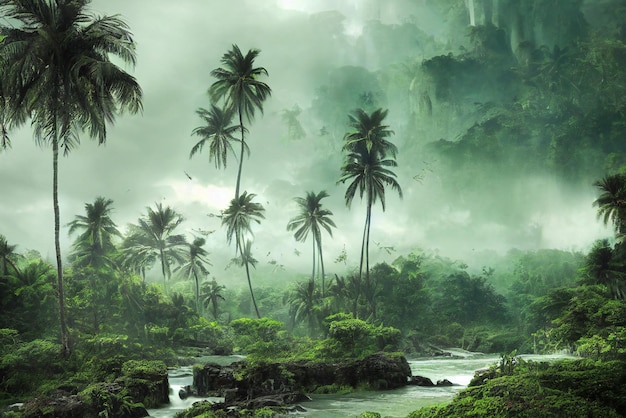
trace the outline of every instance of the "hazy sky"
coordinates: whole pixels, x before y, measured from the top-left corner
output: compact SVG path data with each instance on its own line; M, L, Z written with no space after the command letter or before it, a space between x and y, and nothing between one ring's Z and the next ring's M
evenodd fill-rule
M323 123L302 118L307 137L298 141L286 140L286 129L281 120L281 112L297 104L306 111L330 69L345 65L362 65L374 71L373 64L351 52L366 20L379 18L385 23L397 23L407 14L406 1L200 0L159 1L151 0L94 0L90 7L98 14L120 14L132 29L137 45L137 66L127 70L136 76L145 94L143 115L123 115L109 128L106 146L98 146L84 134L79 147L60 160L60 190L61 224L66 225L77 214L84 214L84 204L102 196L115 200L113 219L123 231L157 201L171 206L187 218L181 229L191 237L194 229L215 230L207 241L217 279L228 274L222 268L235 251L225 244L225 231L213 215L226 207L233 196L237 162L230 156L228 169L217 171L205 153L189 160L189 151L198 139L190 134L201 122L194 110L210 105L205 91L214 80L209 74L233 43L245 51L254 47L262 51L255 64L267 68L273 96L266 102L264 115L259 114L249 129L248 141L252 155L244 161L242 189L258 195L257 201L266 207L266 220L255 228L254 254L262 267L274 262L304 274L310 270L310 244L296 244L285 225L298 211L292 199L309 191L325 190L332 196L323 202L333 213L337 227L333 238L323 236L328 273L343 272L343 264L332 263L345 245L348 253L348 267L357 265L365 207L357 197L348 211L343 202L345 186L335 184L339 176L341 143L316 134ZM521 225L486 220L468 206L450 203L440 189L436 171L418 182L412 178L423 170L421 157L402 155L402 137L392 138L400 147L398 178L405 195L402 201L390 189L385 214L378 205L374 210L371 251L373 259L392 259L415 248L438 250L442 254L458 258L485 249L548 247L585 250L595 238L610 235L596 220L591 203L596 195L591 187L573 195L562 191L555 181L541 177L519 180L503 199L517 199L528 203ZM53 259L52 150L35 146L30 125L12 133L13 147L0 155L0 232L21 251L34 249ZM331 21L324 12L336 7L345 18L338 32L320 23ZM416 18L426 32L438 35L429 12L421 11ZM64 226L61 233L66 255L71 241ZM393 247L397 252L390 254L381 247Z

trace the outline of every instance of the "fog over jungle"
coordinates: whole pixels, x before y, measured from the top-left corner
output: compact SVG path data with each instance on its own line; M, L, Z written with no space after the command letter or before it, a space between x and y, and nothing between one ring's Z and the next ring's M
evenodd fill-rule
M254 64L267 68L272 95L247 129L250 155L243 163L242 189L256 194L266 210L262 224L253 226L255 238L252 250L260 268L307 274L310 270L311 242L297 243L285 225L298 211L292 198L325 189L331 196L323 201L337 225L332 238L323 234L324 253L329 275L357 267L366 205L356 196L349 210L344 203L345 184L337 184L343 159L341 150L349 112L363 105L390 110L386 121L396 134L390 138L399 148L396 174L404 195L402 200L392 189L386 192L386 212L377 204L373 209L371 264L421 249L460 259L479 269L486 260L475 255L518 249L554 248L586 251L596 239L612 235L598 220L591 204L598 194L592 183L606 173L601 166L591 171L577 159L569 171L534 164L518 165L524 156L508 159L505 152L498 163L485 165L483 160L466 159L461 164L440 154L447 144L461 140L469 130L480 125L490 101L513 102L516 95L493 79L485 92L471 90L479 82L471 77L456 80L456 92L462 91L453 105L439 98L419 66L430 57L462 54L471 48L469 24L482 22L489 13L477 6L470 14L465 0L451 1L445 10L434 0L183 0L174 2L157 0L93 0L90 8L97 14L119 14L128 23L137 43L137 66L127 70L136 77L144 92L143 114L119 116L114 126L109 126L106 146L100 146L82 134L81 145L60 160L59 193L62 225L66 225L99 195L114 200L113 219L123 231L157 201L172 207L186 218L181 228L189 236L215 231L206 238L214 275L223 283L228 276L243 278L237 268L224 269L235 253L217 216L234 195L237 160L230 154L227 169L218 171L204 152L189 159L190 148L198 141L191 131L202 123L195 110L210 105L207 90L214 80L209 72L220 66L220 58L235 43L245 52L252 47L262 50ZM50 148L35 146L29 124L11 133L12 148L0 154L0 232L22 251L33 248L49 259L54 259ZM584 21L600 26L603 16L590 2L581 2ZM552 48L558 38L539 26L532 41ZM304 133L290 131L287 116L296 117ZM72 239L62 227L62 247L68 252ZM347 263L335 261L345 247ZM524 153L520 148L505 148L511 153ZM543 127L532 128L538 138Z

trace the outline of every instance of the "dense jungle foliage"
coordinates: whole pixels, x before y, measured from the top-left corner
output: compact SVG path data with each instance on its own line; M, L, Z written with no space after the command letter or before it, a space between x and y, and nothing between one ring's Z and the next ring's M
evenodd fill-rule
M129 360L162 360L174 366L198 354L247 354L250 361L307 359L321 362L362 357L380 351L402 351L408 355L430 355L447 346L489 353L548 353L564 349L587 359L552 367L523 364L465 391L452 404L418 412L413 416L531 416L551 411L565 414L585 408L587 416L616 416L624 409L623 392L610 392L623 384L626 349L626 146L626 1L476 1L469 28L464 2L431 0L424 2L448 20L449 44L443 46L409 20L400 26L367 22L362 36L390 54L387 43L408 35L414 42L398 45L404 59L381 55L378 72L359 67L336 67L319 87L308 111L325 124L320 136L338 140L344 161L337 179L349 208L357 193L367 208L359 263L350 274L336 274L324 264L322 239L332 239L333 213L321 204L327 191L305 192L296 201L301 211L285 225L299 242L312 240L312 272L294 272L291 282L259 287L252 278L256 261L251 252L252 226L263 221L265 208L239 186L249 126L271 93L263 67L253 67L260 50L241 51L235 44L223 57L210 87L211 109L197 109L205 124L193 132L201 138L191 155L207 147L217 169L226 164L226 153L235 145L239 166L234 199L220 216L236 255L230 266L246 275L248 288L233 288L212 269L206 242L217 235L191 233L204 225L186 225L182 213L159 202L121 231L113 218L114 201L98 196L66 225L74 241L69 253L52 261L0 235L0 408L62 386L78 393L94 382L106 382L125 374L122 365ZM442 188L460 200L468 199L486 217L516 219L516 211L501 212L491 206L512 176L533 173L555 177L566 187L595 183L597 197L590 209L616 232L584 252L554 249L512 250L503 255L492 254L482 270L471 270L464 261L447 258L445 252L419 248L402 255L387 247L390 261L369 265L371 212L385 206L385 191L403 194L393 169L423 156L436 162ZM32 119L37 140L52 143L54 152L73 147L71 131L77 125L104 143L102 111L109 123L118 106L135 112L141 108L141 92L133 79L119 73L120 80L89 79L88 74L63 67L32 68L29 77L40 82L28 84L15 66L31 61L10 45L23 38L3 26L0 53L3 147L10 145L7 129ZM392 131L385 120L389 112L407 116L402 146L391 143ZM298 108L283 114L290 137L302 136ZM113 89L107 97L82 100L88 86ZM103 50L134 62L133 49L111 45ZM230 82L242 65L249 76L243 92ZM111 63L87 30L70 36L87 36L102 63ZM86 7L89 1L32 1L52 8L74 3ZM2 13L19 12L22 1L0 1ZM47 76L72 86L48 92ZM491 199L470 199L479 188L495 190ZM36 31L26 31L34 46L51 46L37 38ZM605 393L590 389L599 382L607 383ZM468 28L463 37L452 26ZM500 400L505 390L517 395ZM102 30L119 23L115 17ZM334 264L346 261L343 253Z

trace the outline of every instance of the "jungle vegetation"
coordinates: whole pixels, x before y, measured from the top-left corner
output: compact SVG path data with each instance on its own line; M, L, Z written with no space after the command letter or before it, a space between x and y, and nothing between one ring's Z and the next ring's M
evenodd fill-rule
M69 153L84 135L104 144L108 127L122 111L141 112L143 92L135 79L110 61L111 57L133 64L136 58L130 29L120 16L93 18L86 0L0 0L0 13L18 22L15 27L0 26L0 111L3 149L10 153L10 130L31 122L35 143L52 147L56 255L53 262L0 234L0 407L64 385L80 389L95 380L104 381L120 373L123 361L148 356L174 364L178 355L203 347L215 354L245 353L254 358L308 359L322 361L360 357L386 349L420 356L450 346L490 353L570 351L588 359L571 369L599 370L623 368L626 342L626 117L626 3L608 0L591 12L582 0L547 2L538 0L487 2L471 10L472 24L463 23L469 10L459 2L434 0L425 2L467 30L464 36L449 38L463 47L448 48L425 36L410 21L399 27L370 21L363 34L381 44L397 36L397 31L413 34L426 57L396 62L390 56L376 73L360 67L334 68L306 110L325 123L320 136L335 142L342 155L334 190L304 190L294 198L299 210L284 225L298 241L311 241L311 272L298 272L283 286L257 286L251 274L258 263L252 252L255 226L264 221L267 208L255 201L257 194L242 187L244 158L252 158L259 141L247 131L271 94L269 71L255 62L264 56L254 47L245 53L235 44L221 56L221 66L210 72L207 107L196 110L203 124L190 131L200 140L190 149L190 157L208 150L207 170L225 168L230 155L238 161L234 197L219 215L226 234L224 245L234 244L233 268L240 267L249 288L234 288L220 277L205 246L219 234L197 234L204 225L188 225L183 213L161 202L146 202L145 213L137 213L137 222L123 228L115 222L115 201L98 195L66 224L74 243L64 258L59 244L60 218L56 177L59 152ZM553 249L513 249L477 269L435 250L421 247L400 255L388 247L389 261L370 264L372 212L384 217L388 194L404 195L396 169L424 156L437 158L441 187L460 200L489 185L497 194L503 189L503 171L508 177L534 172L556 177L566 186L584 183L594 188L597 197L588 208L615 232L584 251ZM364 212L359 261L349 274L337 274L324 261L322 243L342 229L332 218L340 209L321 204L331 194L343 194L347 209ZM520 367L520 391L528 393L536 382L554 380L546 370ZM494 218L516 215L496 211L487 200L475 200L474 209ZM619 408L619 400L597 397L588 413L605 413L604 407ZM283 113L294 136L301 112ZM406 119L406 126L392 126L389 117L394 111ZM453 117L463 130L457 137L445 121ZM415 416L447 416L443 408L419 413ZM546 395L563 396L555 385ZM344 253L335 259L335 266L345 260ZM551 25L558 12L560 25Z

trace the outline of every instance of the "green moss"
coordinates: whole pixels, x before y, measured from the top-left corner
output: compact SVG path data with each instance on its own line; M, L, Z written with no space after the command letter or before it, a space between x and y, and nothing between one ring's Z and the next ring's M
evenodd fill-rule
M562 417L591 417L606 418L622 416L616 412L624 409L622 404L624 398L623 379L624 371L623 364L605 364L592 367L587 361L560 362L553 366L542 364L531 364L510 375L496 377L479 386L471 387L463 391L450 404L421 409L410 414L408 418L473 417L526 417L531 418L539 416Z
M143 360L129 360L122 365L122 375L135 378L148 379L157 377L167 376L167 368L164 362L156 360L151 361Z
M215 415L215 413L220 411L212 411L212 407L213 403L204 399L203 401L196 402L189 408L184 411L179 412L175 414L174 418L186 418L203 417L207 418L214 417L219 417L219 415Z
M331 385L326 385L320 386L314 389L311 393L316 394L343 394L341 395L352 393L355 389L350 386L348 386L337 384L333 384Z

